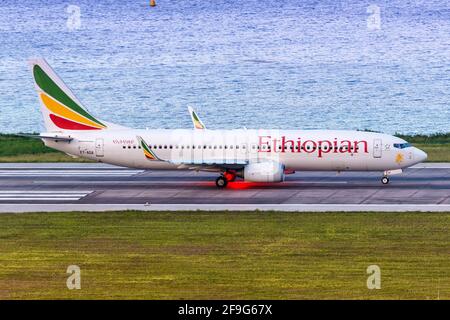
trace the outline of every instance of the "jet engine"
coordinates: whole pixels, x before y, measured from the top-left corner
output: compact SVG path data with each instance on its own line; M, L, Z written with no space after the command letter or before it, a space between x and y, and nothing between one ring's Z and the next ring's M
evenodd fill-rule
M280 182L284 181L284 165L277 162L261 162L259 163L251 163L245 166L243 172L243 176L244 180L254 182Z

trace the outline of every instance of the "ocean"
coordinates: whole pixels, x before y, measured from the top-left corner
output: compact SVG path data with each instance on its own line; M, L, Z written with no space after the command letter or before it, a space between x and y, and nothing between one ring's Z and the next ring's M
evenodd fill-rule
M35 132L43 130L38 101L27 59L35 57L44 57L91 112L103 120L137 128L191 128L192 124L186 107L192 105L208 128L353 129L381 131L386 133L425 134L450 131L450 1L412 1L294 1L156 0L157 7L149 7L149 1L39 1L35 0L9 1L0 0L0 133Z

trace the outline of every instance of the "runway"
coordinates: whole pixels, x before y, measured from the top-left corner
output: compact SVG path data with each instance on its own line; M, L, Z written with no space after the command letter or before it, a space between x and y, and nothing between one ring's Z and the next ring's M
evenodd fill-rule
M285 183L251 183L240 181L233 182L225 189L216 189L214 181L218 174L212 173L185 171L147 171L130 169L101 164L63 163L29 164L17 163L0 164L0 212L51 211L65 211L82 210L95 211L128 209L149 210L251 210L320 211L450 211L450 164L421 164L405 170L403 174L392 176L389 186L380 183L381 172L346 172L338 174L334 172L301 172L286 176Z

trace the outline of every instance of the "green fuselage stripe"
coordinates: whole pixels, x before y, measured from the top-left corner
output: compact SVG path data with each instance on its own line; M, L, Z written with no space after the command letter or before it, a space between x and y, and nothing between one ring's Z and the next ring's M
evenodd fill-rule
M105 127L105 125L96 119L92 116L85 110L76 103L55 83L53 81L38 65L35 65L33 69L34 77L39 87L46 93L61 103L83 116Z

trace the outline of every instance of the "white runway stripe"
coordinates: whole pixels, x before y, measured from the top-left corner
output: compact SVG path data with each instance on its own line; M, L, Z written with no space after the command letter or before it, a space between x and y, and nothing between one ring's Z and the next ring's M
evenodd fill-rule
M0 190L0 194L25 194L23 193L31 194L35 193L36 194L78 194L85 194L93 192L91 191L69 190L60 191L50 190L41 191L35 190Z
M33 190L0 190L0 201L22 201L26 200L29 201L75 201L80 199L86 196L93 191L67 190L47 190L43 191Z
M11 172L84 172L82 173L87 172L87 173L91 172L95 172L102 173L100 172L107 173L135 173L143 171L141 170L73 170L57 169L51 170L53 169L43 169L45 170L39 169L32 169L18 170L12 169L10 170L0 170L0 172L6 172L4 173Z
M34 197L38 198L47 197L61 198L68 197L77 197L79 198L84 196L87 194L0 194L0 199L5 198L15 197L19 198Z
M39 204L4 204L0 206L0 212L10 213L13 212L46 212L79 211L98 212L124 210L165 211L181 211L192 210L221 211L225 210L236 211L250 211L254 210L267 211L296 212L336 212L340 213L349 212L426 212L433 214L432 212L448 212L450 209L450 204L444 204L439 205L431 204L153 204L149 205L139 204L71 204L70 206L63 204Z
M0 198L0 201L21 201L25 200L30 201L75 201L80 199L80 197L62 198L53 197L49 198L29 197L19 198L21 197L12 197L10 198Z
M149 185L153 184L172 185L176 186L183 185L187 185L191 186L197 184L206 183L210 183L214 184L214 180L210 178L206 178L202 180L197 179L187 180L169 180L171 181L163 180L154 180L150 177L148 180L142 181L131 181L109 180L108 181L98 180L81 181L77 180L65 181L51 181L49 180L39 181L39 185L64 185L71 186L76 182L77 185L91 185L89 184L108 185L114 184L133 185L133 184L140 185L145 184ZM303 185L326 184L334 184L338 185L345 184L349 183L346 181L286 181L279 185ZM240 180L239 183L243 183Z
M131 176L143 172L143 170L58 170L45 170L40 169L36 170L0 170L0 176Z

